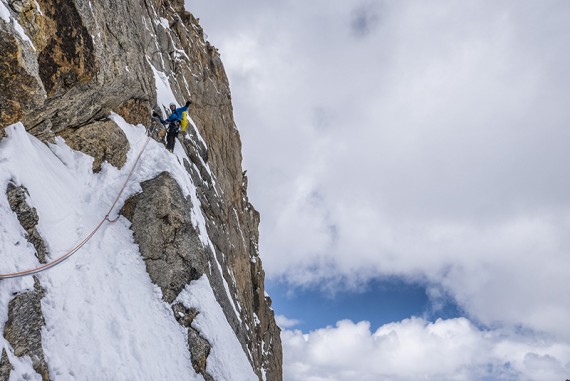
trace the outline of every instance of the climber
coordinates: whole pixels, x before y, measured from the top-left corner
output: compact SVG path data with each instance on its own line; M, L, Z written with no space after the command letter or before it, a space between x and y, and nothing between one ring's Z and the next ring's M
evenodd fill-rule
M163 119L158 113L154 112L152 115L160 120L162 124L166 126L168 123L167 136L167 143L166 148L171 152L173 152L176 137L180 131L181 123L183 119L183 113L188 111L188 108L192 103L189 99L183 107L177 108L175 103L171 103L169 106L171 114L167 119Z

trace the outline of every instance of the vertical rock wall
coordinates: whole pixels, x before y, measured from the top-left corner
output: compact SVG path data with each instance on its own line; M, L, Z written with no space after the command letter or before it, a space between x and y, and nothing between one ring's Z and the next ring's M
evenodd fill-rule
M213 266L213 255L222 266L222 271L209 276L218 300L260 379L264 373L269 380L281 380L281 345L277 326L264 289L264 274L258 251L259 215L248 201L247 180L243 174L240 136L234 122L230 88L218 51L205 40L203 31L195 17L184 10L183 0L97 0L19 0L3 1L10 13L10 22L0 21L0 128L21 120L29 132L46 141L57 135L67 138L74 147L95 157L94 169L98 170L102 161L113 161L114 165L122 166L124 152L112 159L118 128L105 120L111 111L117 112L130 122L151 125L150 110L157 107L154 75L151 66L168 76L172 90L181 104L187 99L194 100L190 112L197 128L183 144L192 162L187 164L188 174L194 180L214 250L201 247L186 215L175 211L191 207L166 173L143 186L143 193L126 203L123 213L133 221L133 230L153 281L162 288L165 300L171 303L184 285L207 271L206 267ZM140 201L165 192L172 202L155 205ZM150 232L149 215L160 214L162 230ZM160 241L146 242L143 232L151 233ZM231 302L222 286L225 280L229 288ZM25 35L17 31L16 25L20 25ZM232 304L238 307L238 317L235 313ZM98 140L98 131L104 132Z

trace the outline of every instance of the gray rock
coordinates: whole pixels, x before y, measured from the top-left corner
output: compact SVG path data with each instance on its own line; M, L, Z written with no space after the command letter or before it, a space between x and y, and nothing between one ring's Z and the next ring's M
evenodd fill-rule
M39 220L39 218L35 208L30 207L26 201L27 190L24 186L16 187L13 183L9 183L6 194L7 194L9 204L11 208L16 214L20 223L25 230L29 230L35 228Z
M191 327L193 321L199 312L195 309L188 309L183 305L179 303L173 305L172 308L175 317L179 324L187 328Z
M206 264L206 250L203 246L191 222L190 211L192 206L190 201L185 199L178 185L168 172L164 172L156 178L141 184L143 192L131 198L125 202L122 212L132 223L131 227L135 241L138 244L149 274L153 282L161 288L164 300L171 303L188 283L199 278L205 272Z
M192 361L192 365L196 372L202 374L206 381L214 381L210 374L206 371L207 363L207 358L210 352L211 347L207 340L200 336L198 332L192 328L188 328L188 343L190 350Z
M13 183L9 183L6 194L7 194L8 202L12 210L16 214L19 221L22 226L26 231L26 239L32 244L36 251L36 256L41 263L46 263L46 257L47 251L45 243L43 239L37 230L36 227L39 221L39 218L36 209L28 205L26 199L27 189L22 186L16 187Z
M41 305L41 300L44 296L44 292L37 278L34 278L34 290L17 295L8 305L8 320L5 325L4 330L4 336L11 345L16 356L30 356L34 370L41 375L43 381L50 380L48 368L42 348L41 338L41 332L45 322L42 312Z
M207 365L207 358L211 350L211 346L207 340L200 335L198 331L194 329L191 325L194 319L199 313L196 309L188 309L181 304L177 304L172 307L175 317L180 324L188 329L188 345L191 356L193 367L197 373L202 374L206 381L214 381L210 374L206 371Z
M2 355L0 361L0 381L8 381L10 376L11 371L14 369L8 358L7 354L5 349L2 350Z
M46 263L47 248L46 248L44 240L35 227L28 232L26 239L34 246L36 252L36 256L39 262L43 264Z

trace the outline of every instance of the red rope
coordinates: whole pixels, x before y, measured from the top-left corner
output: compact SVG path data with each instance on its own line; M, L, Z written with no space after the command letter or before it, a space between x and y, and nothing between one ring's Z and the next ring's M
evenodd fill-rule
M114 201L104 217L93 230L86 237L70 250L50 263L40 266L36 268L18 272L4 274L0 274L0 279L5 279L21 277L36 274L49 269L61 263L70 257L82 248L96 233L106 221L111 222L116 222L119 217L113 220L109 220L109 216L118 202L128 183L139 161L151 138L149 135L143 147L139 153L133 165L133 166Z

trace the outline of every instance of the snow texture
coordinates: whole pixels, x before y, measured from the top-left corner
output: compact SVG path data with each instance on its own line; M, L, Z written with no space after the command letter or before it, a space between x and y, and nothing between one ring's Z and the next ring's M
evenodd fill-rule
M178 105L178 103L172 91L169 81L168 76L161 71L157 70L153 65L149 63L154 74L156 86L157 94L157 100L158 104L162 106L161 111L165 108L169 108L168 107L170 103L174 103Z
M188 308L195 308L201 311L192 324L211 345L212 349L208 358L207 370L216 380L237 381L257 381L258 377L254 373L240 344L227 321L221 308L217 302L206 275L197 280L192 282L179 296L177 300Z
M4 20L7 23L11 22L10 21L11 16L9 10L8 10L3 2L0 2L0 18Z
M60 265L38 276L47 293L41 302L46 324L42 333L42 342L51 377L60 380L202 380L192 368L187 343L187 332L175 320L170 306L161 299L161 291L151 281L125 218L121 216L115 224L106 223L79 252ZM105 162L99 174L92 173L92 158L69 148L61 138L57 138L55 144L46 145L27 133L21 122L6 128L7 136L0 144L0 186L5 190L10 180L29 190L29 201L39 214L38 230L46 242L51 261L63 254L88 235L104 216L124 182L147 138L145 128L128 124L119 116L114 114L110 117L123 129L130 143L126 166L119 170ZM204 245L212 245L208 236L195 187L182 164L187 158L179 143L173 156L160 144L151 139L111 217L115 216L126 199L141 190L140 183L166 171L170 172L193 203L192 220ZM216 300L212 299L203 305L206 309L198 321L212 339L214 346L211 375L223 380L228 371L249 369L248 377L235 379L248 380L253 373L242 349L223 347L237 340ZM33 248L24 237L25 232L4 199L0 204L0 250L3 254L0 260L0 274L39 267ZM33 288L32 277L3 280L0 284L0 325L7 321L8 305L14 294ZM14 368L10 379L40 379L33 369L30 358L17 358L8 342L0 336L0 346L4 347ZM196 282L197 291L188 285L186 293L199 296L204 287ZM201 304L186 295L185 303Z
M169 24L168 20L162 17L160 17L160 21L159 24L161 24L165 29L169 29Z

